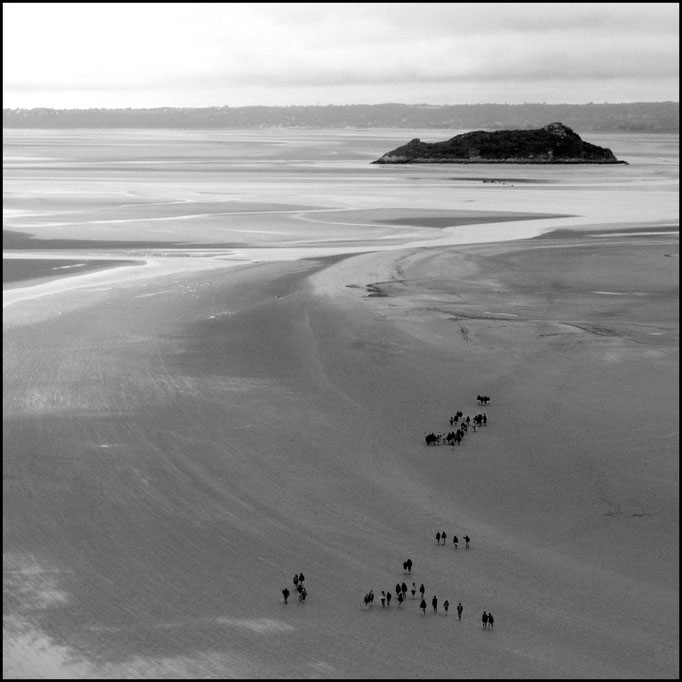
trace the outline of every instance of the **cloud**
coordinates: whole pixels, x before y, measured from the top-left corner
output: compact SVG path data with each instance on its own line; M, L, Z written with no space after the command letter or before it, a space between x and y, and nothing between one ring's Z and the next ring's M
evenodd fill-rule
M330 97L343 89L375 85L396 95L388 99L398 102L410 86L423 92L425 87L512 81L530 88L546 81L560 91L561 83L594 82L603 79L640 86L643 100L649 92L660 92L664 82L671 95L676 95L679 57L678 6L672 3L544 3L540 4L456 3L326 3L306 4L230 3L128 4L98 3L49 5L8 3L3 5L3 89L11 102L43 92L46 100L68 92L94 98L109 92L114 100L135 92L163 93L165 105L192 106L191 96L206 98L213 87L216 105L225 102L225 93L239 91L245 105L264 96L266 89L281 98L291 88L290 98L328 89Z

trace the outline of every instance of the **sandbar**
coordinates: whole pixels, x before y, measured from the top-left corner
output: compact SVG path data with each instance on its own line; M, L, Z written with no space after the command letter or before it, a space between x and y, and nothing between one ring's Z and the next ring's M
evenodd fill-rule
M88 272L127 265L141 264L141 261L125 260L108 260L104 259L90 260L57 259L43 258L37 259L3 257L3 288L9 288L34 285L58 277L76 276Z

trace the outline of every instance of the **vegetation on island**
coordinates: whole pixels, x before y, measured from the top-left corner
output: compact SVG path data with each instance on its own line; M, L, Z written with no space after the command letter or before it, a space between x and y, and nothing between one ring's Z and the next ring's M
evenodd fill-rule
M425 143L415 138L407 144L385 154L372 163L387 164L416 163L528 163L541 164L580 163L627 163L617 159L610 149L585 142L570 128L559 122L555 122L535 130L474 131L458 135L446 141L434 143Z

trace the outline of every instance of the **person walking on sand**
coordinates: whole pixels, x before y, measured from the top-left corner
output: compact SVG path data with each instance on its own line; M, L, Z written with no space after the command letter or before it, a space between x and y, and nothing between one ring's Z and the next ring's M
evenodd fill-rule
M458 538L455 534L453 537L453 544L455 549L457 549L458 542Z
M395 587L396 597L400 595L402 592L402 588L400 584L398 582Z
M491 612L488 615L488 623L490 627L490 629L493 629L494 623L494 618Z
M401 586L401 591L404 598L406 598L407 590L408 589L406 584L404 581Z
M386 595L384 591L382 590L381 592L381 596L380 596L382 608L385 607L386 597Z
M386 594L387 607L390 607L390 603L392 596L389 590Z
M404 600L403 594L401 591L398 595L397 599L398 599L399 606L402 606L402 604Z
M439 545L440 544L440 540L441 536L440 532L437 532L436 535L437 544Z
M444 530L441 534L441 537L444 547L446 543L446 534Z
M408 558L406 562L408 573L411 574L412 562L412 560Z
M461 602L459 602L457 606L458 619L461 620L463 609Z
M487 629L488 617L487 613L484 611L482 615L482 619L483 629Z
M302 584L305 578L304 579L304 574L301 572L299 575L299 582Z
M416 591L416 586L414 582L412 584L411 591L412 597L414 600Z
M293 578L293 583L296 590L297 586L298 588L299 578L298 574L295 574Z
M284 603L287 604L288 602L288 598L290 594L289 590L285 587L282 591L282 592L284 599Z
M427 605L425 600L423 598L420 603L420 609L422 609L424 616L425 614L425 610Z
M422 583L419 589L420 593L420 594L423 600L425 592L425 588L423 584Z
M301 596L303 601L305 601L307 595L307 591L305 587L302 588Z
M465 548L468 549L470 548L470 539L468 535L466 535L464 536L465 544Z
M437 609L438 601L436 596L434 595L432 599L432 605L434 614L435 613L437 613Z
M445 600L443 604L444 609L445 611L445 615L447 615L449 606L449 601L447 600Z

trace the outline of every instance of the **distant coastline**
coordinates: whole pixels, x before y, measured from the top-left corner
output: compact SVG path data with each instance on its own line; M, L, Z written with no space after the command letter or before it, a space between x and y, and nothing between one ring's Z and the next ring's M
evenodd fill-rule
M116 128L204 129L293 127L308 128L325 128L468 129L532 129L545 125L547 121L561 121L570 127L586 132L679 133L679 102L633 102L629 103L547 104L534 103L517 105L495 104L440 105L390 103L373 105L267 106L184 108L169 107L138 109L57 109L45 108L23 109L3 109L3 128L31 129Z

